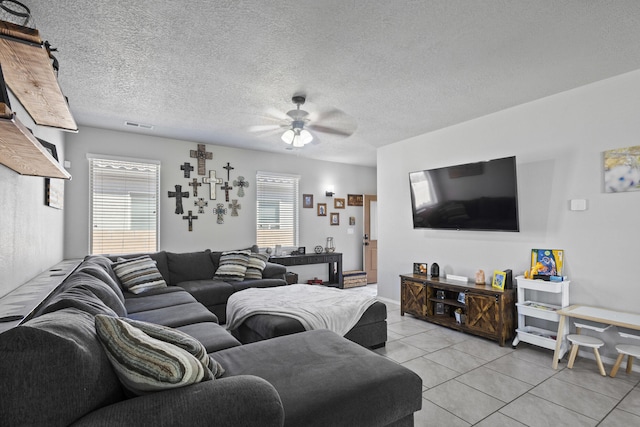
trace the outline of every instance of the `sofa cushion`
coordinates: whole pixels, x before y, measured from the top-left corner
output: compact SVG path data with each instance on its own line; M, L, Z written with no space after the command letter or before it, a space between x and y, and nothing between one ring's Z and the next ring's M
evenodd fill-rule
M79 310L83 311L92 315L103 314L114 316L119 316L116 312L109 307L92 292L86 287L81 285L75 286L53 296L50 302L43 309L42 313L47 313L57 311L66 308L74 307Z
M245 280L250 279L263 279L263 270L265 269L268 258L268 254L255 253L251 253L248 261L246 271L244 277Z
M122 293L122 287L118 278L112 267L113 262L109 258L98 255L89 255L84 260L84 261L76 271L89 267L93 267L87 269L87 273L92 275L101 280L111 287L124 303L124 297Z
M216 280L235 281L239 281L243 280L247 267L251 252L248 250L243 250L239 251L227 251L222 253L218 267L213 278Z
M103 265L97 262L93 259L82 263L76 271L76 273L81 271L98 279L111 288L122 303L124 301L124 297L119 279L117 277L111 266L111 261L106 258L102 257L104 261L108 262L108 265Z
M197 302L195 298L189 293L183 290L179 292L162 293L150 294L152 295L141 294L133 298L127 298L125 301L125 306L129 314L143 311L147 311L177 305ZM171 289L176 287L168 287L167 289Z
M19 326L0 334L0 395L2 399L0 406L0 419L12 425L69 425L86 414L124 399L122 387L95 333L94 316L72 307L37 317Z
M179 286L195 297L197 301L208 307L219 304L225 304L230 296L234 293L234 289L231 284L221 281L217 281L210 278L208 279L188 281L179 283Z
M60 287L46 302L42 309L37 311L36 315L62 308L75 306L78 308L84 308L84 311L91 312L99 307L94 304L85 305L90 301L90 294L93 294L99 300L112 310L119 316L126 316L127 312L124 305L117 294L113 290L110 286L94 276L89 274L85 271L75 272L66 279ZM79 292L84 293L85 297L79 301L79 305L75 305L72 300ZM65 293L75 288L80 288L84 290L70 293ZM55 307L48 307L54 303ZM92 306L95 308L88 308Z
M214 357L226 368L225 376L254 375L265 379L275 387L281 398L285 412L287 425L311 427L318 426L375 426L390 425L420 409L422 404L422 380L416 373L382 356L327 330L313 330L240 346L216 352Z
M184 334L180 333L180 337L188 337L183 340L167 333L153 335L164 337L161 339L155 338L121 318L99 315L95 317L96 330L106 353L123 385L134 394L140 395L163 390L177 388L196 383L213 379L212 372L203 361L183 348L186 347L193 351L196 347L189 344L196 341ZM204 348L195 350L204 353Z
M167 257L171 280L172 285L179 285L180 282L192 280L197 280L211 278L216 270L210 255L210 250L206 250L200 252L178 253L167 252Z
M159 271L155 262L148 256L142 256L142 257L130 259L124 259L111 265L113 269L125 289L134 294L139 294L152 289L166 287L167 285Z
M176 329L188 334L202 343L205 347L208 353L212 353L221 350L241 345L241 343L228 332L224 327L212 322L202 322L200 323L195 323L178 327Z
M200 303L188 303L186 304L174 305L172 306L129 314L128 317L135 320L140 320L171 327L177 327L187 325L192 323L207 322L211 322L218 323L218 318Z

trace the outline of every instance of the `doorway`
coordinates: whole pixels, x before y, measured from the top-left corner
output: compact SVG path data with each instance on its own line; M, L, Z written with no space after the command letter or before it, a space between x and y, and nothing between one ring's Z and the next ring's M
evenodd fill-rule
M364 270L367 274L367 284L377 283L377 258L378 222L377 199L377 195L364 195L364 224L363 247L363 258Z

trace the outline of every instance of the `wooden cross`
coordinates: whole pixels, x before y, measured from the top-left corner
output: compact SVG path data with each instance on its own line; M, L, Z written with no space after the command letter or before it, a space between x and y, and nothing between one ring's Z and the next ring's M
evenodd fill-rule
M198 195L197 191L197 187L202 185L203 184L199 183L197 178L194 178L193 177L192 182L191 181L188 185L193 187L193 193L194 197L197 197Z
M229 165L231 164L228 162L227 161L227 165L223 167L223 168L227 170L228 180L230 180L230 170L232 170L235 168Z
M198 175L206 175L206 168L205 161L212 159L212 152L206 152L205 144L198 144L197 150L190 150L190 158L196 158L198 162Z
M183 216L182 219L185 220L185 219L188 220L188 229L190 233L192 230L192 222L194 219L198 219L198 216L193 216L191 210L188 211L188 216Z
M222 203L218 203L216 208L214 208L213 213L217 215L217 221L215 221L219 224L223 224L224 220L223 215L227 214L227 209L225 209L223 204Z
M244 192L244 188L249 187L249 183L245 179L243 176L239 176L238 179L233 181L233 185L237 187L238 187L238 193L237 193L239 197L244 197L245 193Z
M230 210L231 208L231 212L230 216L234 216L237 217L238 215L238 210L241 209L241 205L237 203L239 201L234 199L229 205Z
M190 178L190 172L194 170L193 166L190 165L190 163L186 162L184 164L180 166L180 169L184 171L184 178Z
M216 185L221 185L224 179L220 178L216 178L216 171L214 170L210 170L209 173L209 177L203 178L202 179L203 183L207 183L210 184L210 199L215 201L216 197Z
M198 200L196 201L194 201L194 205L198 207L198 213L205 213L204 208L204 207L208 206L208 202L206 201L202 198L198 198Z
M225 185L220 188L225 191L225 201L228 202L229 202L229 191L233 189L233 187L229 186L227 181L226 183L225 181Z
M181 185L175 185L175 192L169 191L167 196L171 198L174 197L176 198L176 206L175 213L178 214L182 214L184 213L182 203L182 198L188 198L190 193L186 192L182 192L181 189Z

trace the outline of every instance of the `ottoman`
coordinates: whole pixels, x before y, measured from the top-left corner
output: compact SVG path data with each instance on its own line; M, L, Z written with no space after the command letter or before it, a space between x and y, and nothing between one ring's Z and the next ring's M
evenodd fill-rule
M269 314L258 314L248 318L237 328L231 331L234 337L244 344L255 342L305 331L304 327L298 320L284 316ZM377 301L366 310L357 323L344 337L364 347L373 349L385 346L387 338L387 313L385 304Z

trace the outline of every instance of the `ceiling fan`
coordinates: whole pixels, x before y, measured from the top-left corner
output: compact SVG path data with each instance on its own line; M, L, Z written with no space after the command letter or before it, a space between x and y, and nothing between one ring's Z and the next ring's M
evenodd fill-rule
M280 138L288 145L287 149L300 148L312 142L319 142L315 134L322 133L342 137L347 137L353 134L356 130L357 126L352 118L342 111L334 108L325 110L320 110L310 113L300 108L306 101L306 96L302 95L293 95L292 101L297 107L285 113L278 112L268 119L279 121L279 124L251 126L250 131L257 132L278 130L285 129Z

